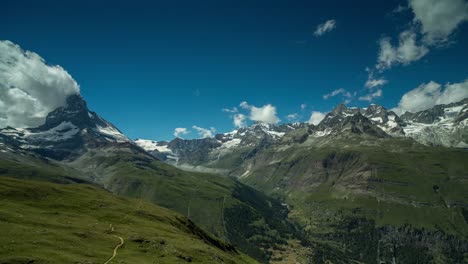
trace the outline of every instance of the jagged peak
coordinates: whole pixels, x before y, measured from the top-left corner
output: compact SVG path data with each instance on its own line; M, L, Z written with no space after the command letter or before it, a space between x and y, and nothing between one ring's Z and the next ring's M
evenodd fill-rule
M344 103L341 103L332 110L332 113L336 114L346 111L348 109Z
M80 94L73 94L69 96L68 96L66 100L66 104L65 108L79 109L84 110L88 110L87 104L86 102Z

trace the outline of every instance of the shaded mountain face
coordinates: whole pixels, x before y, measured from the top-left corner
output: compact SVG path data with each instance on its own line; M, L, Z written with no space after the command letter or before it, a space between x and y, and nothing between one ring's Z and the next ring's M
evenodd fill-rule
M348 108L343 104L339 104L332 112L328 113L322 122L318 126L316 130L318 134L322 135L332 133L339 133L345 130L350 130L359 133L368 133L380 137L384 137L389 135L400 136L404 134L402 127L405 123L392 111L390 111L381 106L373 104L366 108Z
M80 95L73 95L67 98L67 105L59 108L49 113L44 124L38 127L21 129L8 127L0 130L0 137L18 150L28 150L36 152L43 156L59 160L73 159L82 154L89 148L94 148L116 144L121 144L132 145L134 144L113 125L99 116L94 112L89 111L85 102Z

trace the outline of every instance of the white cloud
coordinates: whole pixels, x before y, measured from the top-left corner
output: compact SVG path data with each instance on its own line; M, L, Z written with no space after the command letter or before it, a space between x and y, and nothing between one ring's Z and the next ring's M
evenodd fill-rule
M317 37L321 36L326 33L331 31L336 28L336 21L333 19L329 20L327 20L327 21L323 23L318 25L314 33L315 36Z
M401 114L407 111L414 112L425 110L439 104L446 104L459 101L468 97L468 79L463 82L451 84L449 83L444 86L433 81L421 84L420 86L410 91L403 95L397 107L393 109L396 113Z
M413 21L420 26L421 32L424 36L424 41L430 45L447 42L450 36L459 25L468 20L468 3L463 0L409 0L409 5L414 13L414 17Z
M313 111L309 120L308 123L312 124L317 125L324 119L326 114L321 112L315 111Z
M307 104L301 104L300 108L301 108L302 111L306 109L307 108Z
M239 106L244 109L249 109L252 107L245 101L244 101L240 103Z
M175 128L173 136L174 135L176 137L180 137L180 135L185 135L190 133L190 131L186 128Z
M378 89L377 91L369 93L369 94L359 97L359 100L364 101L369 101L369 102L376 98L381 97L383 93L382 89Z
M292 113L294 114L290 114L285 117L289 120L287 121L297 121L299 117L300 116L296 113Z
M22 50L19 46L9 41L0 41L0 127L10 126L15 127L34 127L43 124L48 113L61 106L66 105L66 98L73 94L78 94L80 89L77 83L62 67L58 66L47 65L44 59L34 52Z
M409 0L409 5L414 15L413 22L408 29L400 33L398 45L392 45L390 38L382 38L379 42L380 48L376 68L381 71L388 69L395 65L401 64L406 65L419 60L425 56L432 48L449 42L449 38L459 25L468 20L468 3L463 0ZM403 10L401 7L397 9Z
M257 107L253 106L250 107L250 119L253 121L257 121L271 124L275 124L281 121L277 116L276 109L276 107L270 104L268 104L261 107Z
M223 108L222 110L223 112L232 113L237 113L238 111L237 107L234 107L230 109L228 108Z
M257 107L253 105L249 105L245 100L238 105L242 108L237 110L241 111L248 112L248 119L246 115L239 113L232 116L233 120L235 126L239 128L241 127L245 127L247 119L254 121L272 124L276 124L281 121L277 116L276 107L270 104L265 105L260 107Z
M237 114L233 116L233 122L235 127L240 128L245 127L246 125L246 116L242 114Z
M385 85L388 81L383 78L375 79L371 74L365 84L366 87L370 89L372 89L376 87Z
M207 129L200 127L194 125L194 126L191 127L196 130L201 138L209 138L213 137L216 130L214 127L210 127L210 129Z
M323 98L326 99L339 95L341 95L345 97L350 98L352 97L352 94L344 89L342 88L338 89L337 89L328 94L323 95Z
M382 38L379 43L380 47L378 58L378 62L376 66L377 69L382 70L388 69L395 65L400 64L406 65L410 63L418 60L425 56L429 51L429 49L424 44L418 45L417 40L417 36L415 32L411 29L400 33L398 46L393 46L390 38Z
M375 69L382 72L396 65L406 65L419 60L427 55L432 48L436 48L450 43L450 37L460 24L468 20L468 3L464 0L408 0L408 7L399 5L393 12L403 12L407 10L411 10L414 16L411 23L406 26L407 29L400 33L397 44L393 46L391 38L386 37L379 40L379 49L377 61ZM383 85L382 82L371 81L372 77L372 70L368 70L371 74L365 85L371 89L376 86ZM370 100L381 95L375 94L369 94L358 99L363 100Z

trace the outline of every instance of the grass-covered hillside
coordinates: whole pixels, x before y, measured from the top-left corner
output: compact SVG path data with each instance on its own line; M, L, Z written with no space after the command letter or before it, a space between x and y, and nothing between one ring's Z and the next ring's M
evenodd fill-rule
M297 231L295 226L288 218L288 210L278 200L272 199L260 192L234 179L211 174L184 171L167 164L146 156L131 154L120 149L106 152L107 150L91 151L68 165L80 169L86 174L98 178L105 188L113 192L124 196L143 199L179 212L207 231L219 238L231 243L244 252L263 262L267 262L271 256L271 250L278 245L285 244L288 239L297 238Z
M331 260L335 262L357 261L368 263L378 260L388 262L395 261L403 263L462 263L468 261L468 173L468 151L437 147L427 147L406 139L378 139L371 137L349 135L325 140L318 138L311 138L301 144L280 145L262 151L244 164L244 171L240 171L242 181L281 199L288 203L291 209L290 217L300 222L306 235L315 249L315 261Z
M0 176L57 183L86 183L101 187L115 194L138 199L142 199L175 211L183 215L208 233L221 240L233 245L240 251L245 253L262 262L267 262L271 258L273 249L281 245L285 245L287 240L297 238L297 228L288 218L288 210L279 201L270 198L256 190L231 178L223 177L211 174L196 173L183 171L172 166L156 160L151 156L133 152L131 149L118 148L108 149L102 148L96 151L91 151L72 162L58 162L33 155L21 155L9 153L0 153Z
M144 201L116 196L100 188L85 184L56 184L47 182L0 177L0 263L104 263L112 257L115 248L123 241L123 245L117 248L117 254L109 263L257 263L252 259L239 252L230 245L207 234L181 215Z

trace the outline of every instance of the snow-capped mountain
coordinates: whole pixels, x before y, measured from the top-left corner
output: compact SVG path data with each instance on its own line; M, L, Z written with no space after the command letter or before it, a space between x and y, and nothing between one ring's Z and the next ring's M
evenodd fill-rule
M360 109L361 113L370 120L374 124L388 134L393 135L399 136L404 134L403 127L405 123L395 112L388 110L384 107L373 104L372 103L369 107Z
M222 143L231 146L235 145L246 146L252 146L256 144L260 141L269 141L273 142L283 137L286 133L294 130L298 128L308 126L304 123L300 123L284 124L279 126L260 122L258 122L250 126L238 129L227 133L221 134L216 135L215 138Z
M440 145L450 147L468 148L468 98L465 99L455 103L438 105L426 110L414 113L406 112L401 117L406 123L404 130L406 135L425 145Z
M379 138L410 137L422 144L429 145L440 145L450 147L467 147L468 137L467 125L468 121L468 98L459 102L446 105L439 105L427 110L416 113L406 113L400 117L395 112L378 105L372 104L368 108L347 107L343 104L339 105L329 113L325 117L317 126L306 123L299 123L275 125L258 122L250 126L226 133L218 134L212 138L208 138L188 140L177 138L169 142L160 142L140 139L134 142L160 159L173 163L187 163L191 165L205 165L215 167L240 162L253 156L260 150L275 144L281 144L285 145L304 142L308 137L323 137L347 134L366 135Z
M330 134L338 134L344 131L348 130L355 133L361 133L368 134L380 137L390 136L395 137L410 137L420 143L427 145L466 148L468 145L468 98L459 102L443 105L437 105L429 109L415 113L407 112L399 117L395 112L385 109L384 107L373 104L366 108L349 108L342 104L336 107L332 112L328 113L324 119L318 126L313 129L313 136L317 137L326 136Z
M4 147L8 145L10 149L14 149L17 151L28 150L36 152L46 157L51 157L55 159L62 160L81 153L87 148L91 148L107 144L117 143L130 143L132 142L113 125L99 116L94 112L89 111L85 102L81 96L77 95L68 96L66 106L58 108L50 113L48 115L44 124L35 128L17 128L7 127L0 130L0 141Z
M404 134L402 127L405 123L400 119L397 114L384 108L384 107L373 104L366 108L347 107L343 104L339 104L332 112L328 113L315 129L314 136L325 136L334 133L339 133L345 130L349 130L366 134L371 134L380 137L384 137L390 135L399 136Z
M171 153L172 151L167 147L168 143L169 142L159 141L160 142L157 141L140 139L136 139L134 142L139 146L149 152L157 151L163 153Z
M169 147L169 142L163 141L157 141L141 139L137 139L133 142L137 145L142 148L149 153L160 160L167 161L171 160L172 161L177 162L177 158Z
M177 164L178 162L196 164L196 165L217 162L221 161L228 156L236 153L241 159L253 152L259 149L264 148L278 141L287 133L296 129L309 126L308 124L302 123L284 124L280 126L258 122L248 127L241 128L227 133L218 134L211 138L207 138L187 140L178 138L168 142L139 139L135 141L136 144L148 151L154 156L160 159L168 162Z

